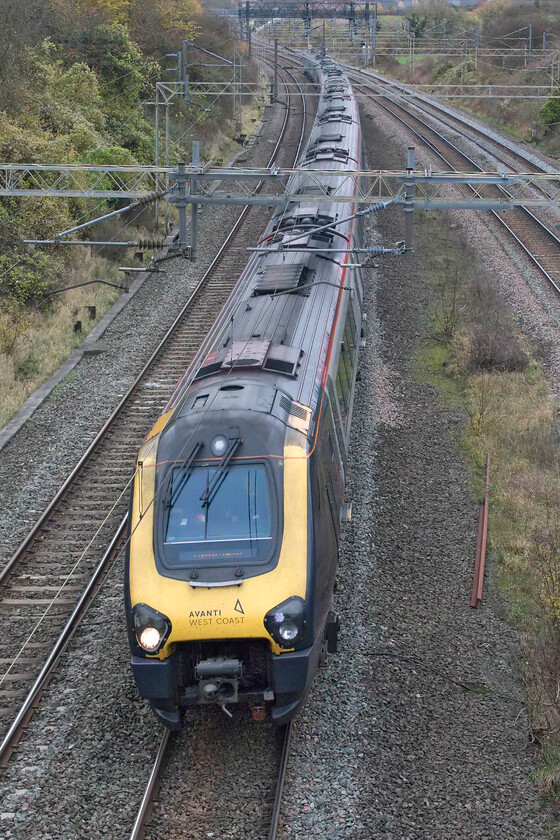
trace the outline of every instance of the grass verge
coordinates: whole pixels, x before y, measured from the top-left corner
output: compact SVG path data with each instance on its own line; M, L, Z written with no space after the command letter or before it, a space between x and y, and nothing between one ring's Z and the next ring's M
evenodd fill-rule
M424 340L415 361L417 376L435 387L446 401L460 402L466 411L463 445L471 466L474 494L481 496L483 468L487 452L491 460L491 482L489 536L491 568L508 603L510 617L519 629L522 649L520 668L526 691L531 730L528 736L539 745L541 759L535 778L554 823L553 835L560 838L560 601L560 451L557 426L557 407L551 394L543 365L478 265L476 254L436 216L417 214L418 237L426 251L429 268L425 278L434 291L434 306L425 327Z
M84 338L118 297L118 291L110 286L96 284L66 292L44 312L39 309L4 308L0 314L0 426L6 423L35 389L50 376L75 348L81 345ZM92 255L87 248L85 254L82 249L61 280L61 286L101 279L114 283L122 283L123 279L115 265ZM80 320L82 327L81 331L75 331L75 325Z

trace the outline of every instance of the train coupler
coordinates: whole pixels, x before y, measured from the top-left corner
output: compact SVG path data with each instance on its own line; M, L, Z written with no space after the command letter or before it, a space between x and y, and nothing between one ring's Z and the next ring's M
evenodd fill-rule
M220 705L225 713L231 717L231 713L225 708L225 703L234 703L238 701L239 681L242 675L242 663L236 659L227 659L220 657L201 661L195 666L195 676L199 683L200 701L204 704L210 703Z

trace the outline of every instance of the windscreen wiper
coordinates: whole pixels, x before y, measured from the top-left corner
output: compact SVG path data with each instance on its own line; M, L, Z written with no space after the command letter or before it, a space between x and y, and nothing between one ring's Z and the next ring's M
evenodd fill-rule
M207 486L200 498L203 506L209 507L226 477L228 472L228 465L235 452L242 442L242 438L236 438L230 441L230 445L227 451L224 455L211 481Z
M171 509L174 505L192 473L191 468L193 462L202 446L202 442L197 442L194 446L187 458L180 467L179 471L181 474L177 487L173 489L173 483L171 478L171 494L166 504L167 508ZM169 474L172 478L174 470L171 470Z

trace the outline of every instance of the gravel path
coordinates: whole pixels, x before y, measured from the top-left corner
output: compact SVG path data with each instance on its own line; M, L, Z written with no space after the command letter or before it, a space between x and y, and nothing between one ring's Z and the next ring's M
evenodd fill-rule
M343 625L340 653L332 658L316 683L304 713L296 722L283 837L335 839L345 837L357 840L444 840L475 837L496 840L536 840L545 836L529 774L534 768L526 737L527 723L515 668L516 634L504 619L504 606L492 580L487 583L482 609L475 612L469 606L476 538L477 510L469 489L469 475L458 445L465 419L459 410L443 406L431 386L417 383L411 364L431 302L429 286L421 280L429 266L420 241L413 260L384 260L378 272L368 271L367 348L363 352L353 431L350 497L353 501L353 520L347 531L341 559L336 604ZM380 240L390 242L402 221L395 210L379 219ZM382 149L384 140L378 122L365 120L367 149ZM461 246L460 231L450 234L450 245ZM385 154L381 165L395 165ZM456 681L474 688L466 692Z
M393 374L391 392L380 394L376 372L365 357L354 429L353 478L354 516L342 557L337 602L343 624L341 654L331 661L295 731L294 777L287 797L298 817L286 820L286 837L427 838L540 838L534 794L526 778L533 767L526 751L525 719L512 663L516 654L514 633L500 617L503 611L493 586L486 586L484 608L476 613L468 608L476 535L476 509L469 491L469 476L456 447L464 419L459 413L440 407L431 388L415 384L409 366L426 301L418 277L384 269L376 307L384 327L378 350ZM515 699L513 703L490 695L469 694L426 668ZM418 311L401 304L412 292Z

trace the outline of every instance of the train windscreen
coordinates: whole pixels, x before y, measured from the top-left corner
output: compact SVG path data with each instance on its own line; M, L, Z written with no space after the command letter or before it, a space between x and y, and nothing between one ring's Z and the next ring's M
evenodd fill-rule
M269 481L264 464L231 465L213 491L212 483L217 471L212 467L195 467L187 475L180 469L173 470L167 495L164 518L164 549L166 562L173 566L212 565L217 562L234 563L246 561L265 562L269 556L272 537L272 517Z

